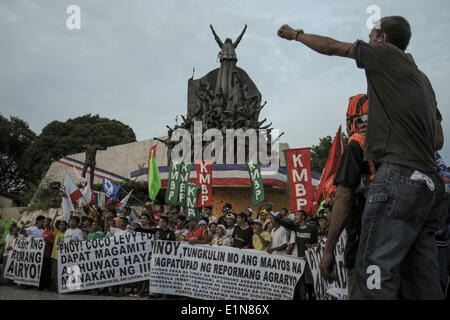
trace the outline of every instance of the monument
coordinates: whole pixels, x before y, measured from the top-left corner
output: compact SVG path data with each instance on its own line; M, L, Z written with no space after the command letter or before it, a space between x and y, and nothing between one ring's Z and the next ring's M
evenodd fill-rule
M168 126L168 138L164 140L157 139L167 145L169 155L175 143L171 139L173 131L178 128L187 129L193 137L194 131L194 121L201 121L203 132L212 128L218 129L225 135L225 129L266 129L266 141L269 155L272 138L271 133L271 123L265 125L266 119L259 121L259 115L266 103L261 104L261 94L254 83L245 71L237 66L237 60L236 49L247 29L247 24L234 42L230 38L226 38L224 43L216 33L212 25L210 25L212 33L220 49L219 55L220 67L211 71L200 79L188 79L188 95L187 116L182 116L183 122L179 125L175 125L173 129ZM226 156L226 147L224 143L224 159ZM246 141L246 151L248 148L248 141ZM203 143L203 149L207 143ZM171 157L168 155L168 163Z

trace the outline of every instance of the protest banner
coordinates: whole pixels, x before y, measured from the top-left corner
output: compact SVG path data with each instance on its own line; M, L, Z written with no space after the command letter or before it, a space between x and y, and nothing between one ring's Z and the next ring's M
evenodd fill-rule
M246 163L246 165L250 178L251 182L252 198L252 205L255 206L259 204L264 201L264 191L262 179L261 172L260 168L258 164L255 160L250 160L250 161Z
M301 209L308 213L312 203L312 198L313 196L310 163L310 148L299 148L297 149L291 149L285 150L288 174L290 201L291 199L291 212L295 212Z
M198 208L209 206L212 206L212 160L201 160L195 162L197 174L197 185L201 188L198 196L197 205Z
M335 256L337 281L329 282L322 277L320 272L319 265L321 261L326 242L326 239L321 239L318 246L305 251L307 262L310 267L314 282L314 287L317 299L320 300L348 300L347 287L347 276L344 264L344 253L347 237L345 230L344 230L339 239L334 252Z
M293 299L295 287L304 270L305 262L299 258L285 255L269 254L264 251L243 249L221 246L197 245L193 246L185 242L161 241L155 241L151 263L150 292L155 293L184 296L201 299L214 300L222 299L231 300L284 300Z
M4 277L13 280L15 283L20 284L34 286L39 286L41 272L42 268L44 247L46 246L43 238L35 238L31 240L25 240L17 239L11 252L9 253L7 262L5 268L5 272Z
M186 208L186 192L189 181L192 164L193 163L182 163L181 166L180 178L179 199L179 205L185 208Z
M195 216L198 222L200 211L198 207L197 209L197 204L198 196L200 192L200 187L195 184L191 183L188 183L186 189L186 213L187 217L191 216Z
M169 171L168 182L167 188L165 196L165 203L171 205L177 205L179 201L180 178L181 163L176 163L178 162L171 160L173 161L170 161Z
M153 235L144 233L130 233L122 235L87 241L77 241L66 243L62 243L58 248L58 283L59 293L72 292L112 286L140 281L149 279L150 273L150 264L152 248Z

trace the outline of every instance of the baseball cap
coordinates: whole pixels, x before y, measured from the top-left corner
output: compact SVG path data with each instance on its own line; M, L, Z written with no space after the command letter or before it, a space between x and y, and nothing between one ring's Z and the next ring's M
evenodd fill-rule
M254 224L256 223L261 225L262 227L264 223L263 221L259 219L256 219L251 223Z
M199 225L203 225L201 224L206 225L207 225L206 221L202 220L201 219L198 223Z
M229 212L226 216L226 218L233 218L231 219L235 220L235 218L234 214L230 213Z

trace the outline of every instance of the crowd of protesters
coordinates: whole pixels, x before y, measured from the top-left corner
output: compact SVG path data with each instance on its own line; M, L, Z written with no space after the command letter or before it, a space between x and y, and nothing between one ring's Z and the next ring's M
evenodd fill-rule
M3 265L15 239L42 237L46 242L40 289L51 288L55 275L58 242L90 240L133 232L146 232L155 234L156 239L186 241L190 244L229 246L241 249L263 250L270 254L292 255L304 260L307 249L317 246L321 238L328 238L320 265L321 276L331 280L334 263L334 250L339 236L345 228L348 235L344 256L350 299L440 299L448 295L449 271L448 239L450 234L449 195L450 172L437 152L443 148L444 140L441 124L442 116L437 106L436 96L428 79L418 68L411 55L405 52L411 37L411 29L407 20L400 16L382 17L378 27L371 30L368 43L359 40L352 44L312 34L283 25L277 34L284 39L298 41L321 54L334 55L355 59L357 67L365 69L369 93L352 97L356 109L347 113L347 130L349 140L335 174L328 179L324 193L325 203L313 218L304 211L290 212L284 208L274 211L274 204L269 202L264 210L254 212L251 208L235 213L229 203L224 206L220 215L215 217L211 207L205 208L200 217L186 217L180 207L172 206L166 211L159 204L145 203L147 212L138 216L128 207L119 215L111 204L104 210L87 210L83 213L75 212L70 218L68 227L65 222L56 223L53 229L52 221L41 216L36 219L36 226L25 228L12 225L2 253ZM312 272L306 262L304 272L295 291L298 299L314 299ZM377 291L366 285L371 273L367 272L371 266L377 266L383 273ZM137 285L137 295L142 296L148 289L144 282Z
M140 232L154 234L157 240L185 241L192 245L199 244L217 246L227 246L244 249L262 250L272 254L286 254L305 259L305 250L318 244L319 239L327 235L329 209L321 210L319 215L312 217L301 211L290 213L285 207L274 213L274 203L268 202L265 209L259 208L258 212L253 212L252 207L240 212L233 212L231 204L225 203L219 215L213 215L213 207L205 207L199 215L187 217L180 206L164 206L156 202L146 202L144 211L139 214L136 210L126 207L119 214L111 201L108 201L105 208L93 207L72 211L69 222L38 216L34 226L12 223L2 251L2 274L1 283L12 285L13 281L3 278L8 254L13 248L15 239L43 238L45 242L44 257L40 281L39 290L58 291L57 275L58 245L63 242L92 240L121 235L130 232ZM120 296L127 294L138 297L153 296L148 290L148 280L138 283L93 290L97 294L109 294ZM302 299L314 299L311 272L303 278L298 291Z

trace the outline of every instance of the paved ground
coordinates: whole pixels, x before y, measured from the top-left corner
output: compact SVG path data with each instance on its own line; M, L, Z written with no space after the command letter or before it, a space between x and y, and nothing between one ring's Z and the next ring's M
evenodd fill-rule
M155 300L167 299L167 297L159 297L161 298L149 297L145 298L131 297L127 295L123 297L115 297L111 295L106 295L104 294L100 295L88 294L85 292L81 292L73 294L59 294L54 292L40 291L34 288L26 289L22 287L12 286L8 286L0 285L0 300L146 300L150 299Z

